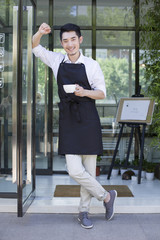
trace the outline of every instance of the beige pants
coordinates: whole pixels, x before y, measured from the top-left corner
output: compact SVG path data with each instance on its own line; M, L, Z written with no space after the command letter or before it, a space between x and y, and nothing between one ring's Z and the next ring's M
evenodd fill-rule
M107 192L100 184L95 178L96 174L96 161L97 155L73 155L67 154L66 156L66 160L68 172L71 177L77 182L81 185L80 195L81 197L80 201L79 210L80 212L89 211L89 208L92 196L93 196L99 200L102 201L106 198L107 194Z

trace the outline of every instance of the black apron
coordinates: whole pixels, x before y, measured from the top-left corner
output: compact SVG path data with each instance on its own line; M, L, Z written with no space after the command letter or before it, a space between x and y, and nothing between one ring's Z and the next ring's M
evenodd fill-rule
M101 127L99 117L96 108L95 104L95 100L87 97L81 97L77 96L73 93L66 93L63 88L63 84L78 84L85 89L91 90L91 88L88 81L84 64L78 64L66 63L62 61L59 67L57 78L58 92L60 100L59 107L59 139L58 154L63 155L67 154L90 155L100 155L103 153L102 142Z

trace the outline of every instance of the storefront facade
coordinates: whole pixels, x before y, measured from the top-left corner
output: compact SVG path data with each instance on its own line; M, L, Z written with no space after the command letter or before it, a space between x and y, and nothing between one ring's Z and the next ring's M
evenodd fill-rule
M139 64L136 64L136 59L139 59L139 50L138 45L139 33L136 29L138 28L136 19L139 14L139 2L129 1L114 1L111 3L107 1L95 1L90 0L86 1L69 1L65 2L66 6L64 9L64 1L46 1L44 4L43 1L37 1L37 30L42 22L48 23L52 28L51 34L42 38L41 44L51 50L63 52L59 39L59 30L62 25L68 22L72 22L80 26L84 40L81 46L81 50L83 54L98 61L105 76L107 91L107 98L103 101L97 101L97 106L101 119L102 125L108 124L112 125L112 120L115 118L117 103L121 97L128 97L138 91L139 81ZM52 174L52 172L65 172L65 160L57 155L58 133L58 102L57 85L51 70L42 64L40 60L37 60L38 69L37 72L37 81L38 79L37 91L40 98L37 108L40 115L45 117L38 117L39 131L36 135L37 153L36 159L38 168L37 173L44 173ZM48 148L50 148L50 152L46 152ZM134 9L137 13L135 18ZM48 111L46 107L48 104Z
M65 1L59 0L23 0L1 0L0 16L0 125L1 140L0 143L1 152L0 157L0 174L1 179L0 198L16 198L18 202L17 206L18 216L22 216L34 198L35 186L35 174L50 175L54 173L65 173L65 165L63 157L58 156L57 150L58 138L58 101L57 86L52 71L38 60L35 59L31 52L31 38L34 32L36 32L42 22L46 22L51 26L52 30L51 34L42 38L41 44L50 50L59 51L63 51L60 44L59 37L59 32L61 25L70 22L78 24L81 28L84 39L81 50L85 56L91 57L99 62L105 77L107 92L106 100L97 102L97 107L101 119L102 127L111 126L116 114L117 107L117 103L121 97L130 97L138 92L139 84L145 91L145 84L143 76L143 66L140 60L141 49L139 48L140 30L139 26L142 21L143 17L140 13L141 11L140 4L143 2L139 0L116 0L112 1L98 0L69 0ZM104 144L109 138L112 143L113 137L104 136ZM122 151L120 158L125 157L125 152Z

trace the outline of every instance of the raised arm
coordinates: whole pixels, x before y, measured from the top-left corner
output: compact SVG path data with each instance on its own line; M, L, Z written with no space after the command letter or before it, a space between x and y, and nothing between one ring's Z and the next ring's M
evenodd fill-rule
M45 23L42 23L40 26L38 31L33 35L32 42L32 48L34 48L40 44L41 37L44 35L46 35L50 33L51 31L51 29L49 25Z

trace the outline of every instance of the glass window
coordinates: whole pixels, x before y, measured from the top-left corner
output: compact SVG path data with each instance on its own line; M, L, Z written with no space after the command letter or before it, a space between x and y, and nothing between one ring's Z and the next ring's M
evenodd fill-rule
M91 11L92 1L90 0L80 0L82 1L76 0L66 0L65 2L62 0L55 0L54 3L54 25L63 25L66 23L70 22L74 23L78 25L89 26L91 25ZM64 6L65 3L65 8Z
M146 0L140 0L140 23L143 27L143 25L149 23L147 22L153 21L154 12L152 15L152 11L154 11L154 2L151 1L151 0L147 2L147 3L146 5ZM158 7L157 10L159 11ZM151 23L154 24L154 22ZM158 2L157 3L158 5Z
M37 3L37 25L39 25L43 23L44 22L48 23L48 19L50 18L48 18L49 10L49 0L44 0L46 1L42 0L38 0Z
M48 76L48 68L38 57L37 62L38 69L37 76L37 82L36 103L36 127L35 131L36 141L35 143L36 147L36 168L39 169L47 169L48 167L48 158L46 154L45 144L46 124L46 118L48 99L48 86L47 88L48 79L47 74ZM48 50L48 35L41 38L41 45L47 48Z
M159 38L160 40L159 21L160 16L159 7L159 2L153 1L147 1L141 0L140 3L140 25L141 27L139 44L140 52L140 67L139 71L140 79L140 84L143 88L142 87L143 91L147 90L148 86L153 80L154 78L154 81L159 81L159 72L156 70L159 69L160 63L159 65L160 53L160 49Z
M97 26L134 26L135 24L133 9L133 1L131 0L125 0L121 1L117 0L108 1L104 0L97 0Z
M44 94L45 96L45 80L44 82L45 76L45 65L39 58L37 59L38 67L37 77L38 81L37 90L41 95L41 103L44 103L45 99ZM43 37L42 36L40 44L47 49L48 49L48 35Z
M97 31L97 38L96 57L102 69L105 79L107 91L107 98L102 101L107 101L107 103L114 103L116 99L123 97L128 97L132 95L134 91L135 70L134 36L134 32L114 31Z
M0 7L0 27L4 27L8 25L12 25L13 23L13 7L16 5L18 5L18 0L11 1L1 0L0 3L1 4Z
M83 54L84 55L88 57L91 57L92 55L92 32L88 30L87 31L85 30L81 30L81 33L83 37L83 41L81 45L81 47Z
M134 36L135 36L133 32L125 31L97 31L96 33L97 43L97 47L101 47L112 46L115 48L120 46L125 48L126 47L132 46L134 48L135 41Z
M3 26L6 22L6 0L1 0L1 7L0 11L1 15L0 14L1 18L0 24Z

